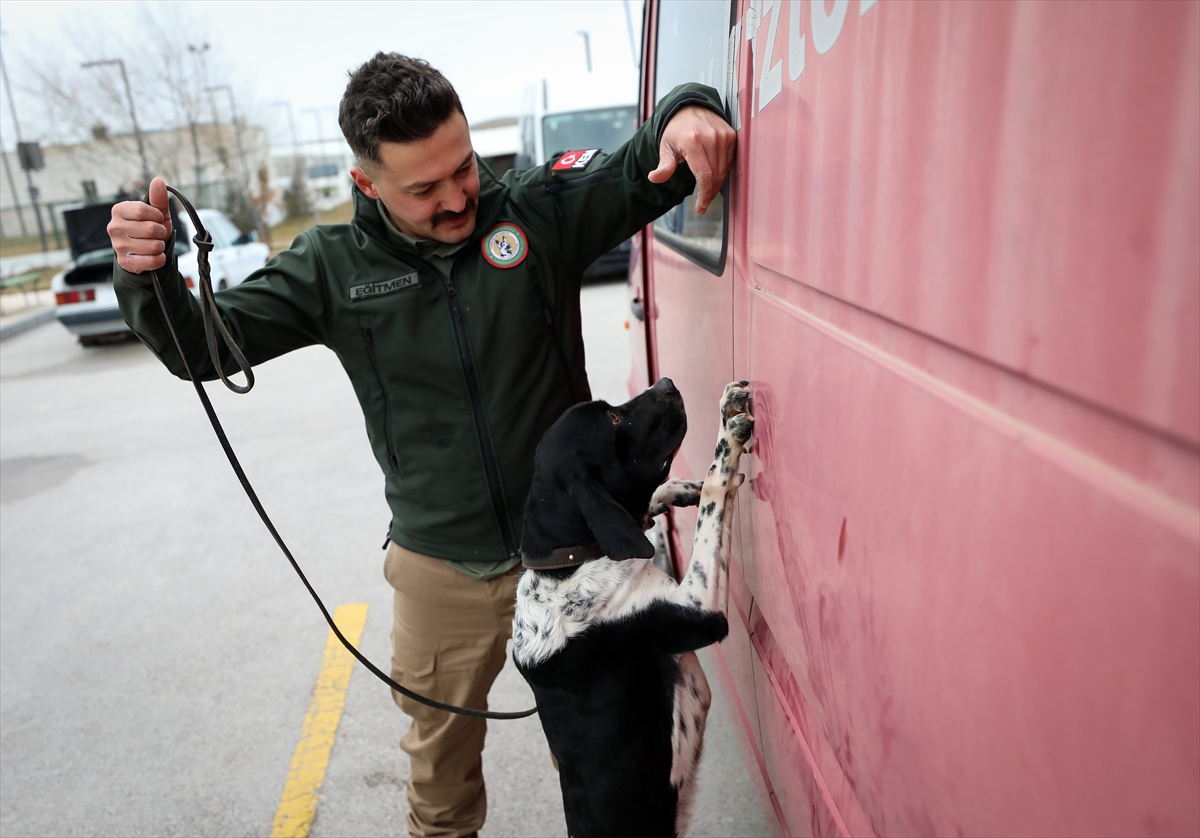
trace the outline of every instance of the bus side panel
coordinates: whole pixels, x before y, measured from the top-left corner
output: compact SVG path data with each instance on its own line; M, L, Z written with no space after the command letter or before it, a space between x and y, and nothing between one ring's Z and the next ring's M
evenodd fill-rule
M1200 445L1200 215L1200 3L891 3L847 15L840 36L826 55L815 54L810 31L804 73L756 114L750 244L754 261L848 302L1187 443ZM1155 475L1157 464L1131 459L1122 466L1150 479L1182 482L1182 475ZM777 31L773 56L788 54L787 13ZM1197 504L1195 484L1173 490Z
M767 2L754 54L784 62L782 91L756 114L761 65L743 99L735 205L751 211L733 231L735 374L753 381L756 440L735 522L752 609L751 632L764 762L792 829L828 834L1196 834L1200 829L1200 287L1200 80L1198 4L824 4ZM808 50L804 73L793 81L789 39L797 10ZM780 16L772 50L764 48L769 13ZM811 28L824 18L822 50Z
M779 684L794 676L798 689L758 690L765 749L783 736L776 705L788 705L817 772L848 824L860 807L875 834L1174 834L1194 832L1200 768L1200 606L1196 532L1187 518L1110 483L1105 469L971 399L771 293L769 284L756 294L749 313L756 336L748 365L755 388L756 452L750 459L751 491L740 503L750 522L758 584L754 596L766 626L752 625L754 636L773 635L778 655L761 655ZM787 765L775 765L803 788L810 780ZM791 351L778 351L785 334ZM776 788L787 780L773 771Z

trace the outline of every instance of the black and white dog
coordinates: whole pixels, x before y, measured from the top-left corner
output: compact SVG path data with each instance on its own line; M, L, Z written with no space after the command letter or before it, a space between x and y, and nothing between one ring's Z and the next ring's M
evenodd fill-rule
M728 385L721 400L721 426L713 462L703 483L665 479L688 425L682 396L666 378L619 407L599 401L573 406L546 432L537 449L532 487L526 504L522 548L525 570L519 582L514 623L514 660L535 694L543 728L558 764L566 819L570 836L671 836L685 833L711 693L694 650L722 640L728 632L724 608L733 500L743 478L737 472L740 455L752 432L747 381ZM690 565L679 584L648 561L655 551L644 533L652 517L675 506L701 504Z

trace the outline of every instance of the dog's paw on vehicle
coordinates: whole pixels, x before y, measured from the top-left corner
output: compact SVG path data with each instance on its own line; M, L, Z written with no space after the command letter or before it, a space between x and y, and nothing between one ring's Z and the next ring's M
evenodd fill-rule
M525 571L519 583L513 629L515 663L535 693L544 730L558 765L566 822L572 836L682 835L686 829L712 693L694 651L725 638L729 627L723 611L734 497L741 482L737 462L753 428L748 383L738 381L726 388L719 405L721 424L713 462L703 482L666 479L686 432L687 419L681 394L666 378L618 407L599 401L571 407L545 434L535 456L533 484L526 503L522 550ZM701 505L689 567L678 583L649 562L641 525L672 506Z

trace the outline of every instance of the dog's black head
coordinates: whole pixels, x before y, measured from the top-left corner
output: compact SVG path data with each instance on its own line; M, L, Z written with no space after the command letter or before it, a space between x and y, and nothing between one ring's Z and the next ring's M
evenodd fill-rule
M609 559L652 558L654 549L640 527L654 490L666 480L673 459L686 433L686 415L681 395L669 378L664 378L638 396L617 407L600 400L577 405L565 412L545 433L536 451L532 486L526 504L521 550L528 557L545 557L557 548L586 545L597 540Z

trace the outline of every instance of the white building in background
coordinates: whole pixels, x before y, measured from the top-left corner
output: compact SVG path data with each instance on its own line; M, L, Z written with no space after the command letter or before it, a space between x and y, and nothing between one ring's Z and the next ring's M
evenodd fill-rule
M298 156L307 175L309 195L319 212L325 212L350 200L353 182L349 171L355 164L355 157L343 137L333 139L304 141L293 145L276 145L270 149L270 186L275 194L273 202L281 219L286 215L284 192L292 187ZM518 122L516 116L485 121L469 127L475 152L483 157L499 176L513 166L518 146Z
M161 176L189 197L196 206L223 208L229 192L248 177L252 194L259 194L258 171L268 164L267 131L258 125L241 126L241 152L233 126L205 124L181 128L143 132L147 163L152 175ZM109 136L102 133L97 139L82 143L42 146L44 168L31 173L47 235L54 239L54 230L62 231L61 209L66 206L111 198L119 193L140 195L145 186L142 182L142 164L134 134ZM7 176L0 177L0 236L37 235L37 225L30 202L25 175L14 152L4 152L16 186L15 196Z
M223 208L230 191L238 187L244 175L249 176L251 193L261 195L259 171L266 166L267 182L272 194L264 213L268 224L275 225L286 217L285 191L292 187L298 154L306 172L309 195L317 210L323 213L351 199L353 154L342 137L269 147L267 130L254 124L241 127L241 144L245 157L244 169L238 150L237 138L232 125L201 125L142 133L151 175L161 175L199 207ZM107 200L118 194L142 194L142 165L134 135L104 136L85 143L42 146L45 167L33 173L42 220L52 247L57 247L55 236L64 243L61 209L89 201ZM17 188L15 197L8 179L0 171L0 237L36 236L38 232L26 186L15 152L5 152ZM500 175L513 167L518 148L518 122L515 116L481 122L470 127L473 148Z
M270 149L270 185L275 194L273 202L282 219L286 214L285 191L292 187L298 157L306 173L309 196L316 210L325 212L350 200L352 183L350 171L354 164L354 156L342 137L334 139L305 141L292 145L276 145Z

